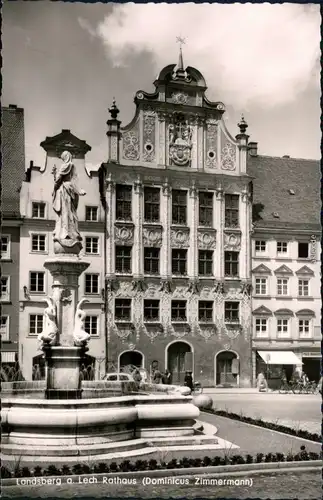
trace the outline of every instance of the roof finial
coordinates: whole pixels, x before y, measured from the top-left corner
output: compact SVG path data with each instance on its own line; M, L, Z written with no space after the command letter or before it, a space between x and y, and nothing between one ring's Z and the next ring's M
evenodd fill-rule
M176 37L177 44L179 42L180 48L178 66L177 70L184 71L184 67L182 51L182 45L186 44L185 43L185 38L180 36Z
M241 119L239 123L238 122L238 126L240 130L241 135L242 134L245 134L248 127L247 121L246 123L243 113L241 116Z
M112 105L109 109L108 111L110 112L112 119L117 119L117 115L119 114L119 110L116 104L116 100L114 96Z

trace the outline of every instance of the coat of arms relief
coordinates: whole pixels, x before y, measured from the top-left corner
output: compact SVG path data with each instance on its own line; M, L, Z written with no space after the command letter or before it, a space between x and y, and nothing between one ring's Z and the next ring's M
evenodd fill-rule
M191 161L192 147L192 138L193 130L184 115L179 114L175 115L174 119L169 125L169 156L170 164L178 166L189 166Z

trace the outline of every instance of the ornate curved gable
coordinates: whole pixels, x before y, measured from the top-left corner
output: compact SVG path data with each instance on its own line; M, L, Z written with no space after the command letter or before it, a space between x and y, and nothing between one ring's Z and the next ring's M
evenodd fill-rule
M120 162L126 165L139 165L166 168L197 170L238 175L246 172L245 166L239 165L239 137L247 137L243 133L234 138L229 133L222 118L225 108L223 102L212 102L204 95L207 88L203 75L195 68L189 66L184 69L182 53L177 65L171 64L162 69L154 83L156 90L152 94L141 90L136 93L134 101L136 106L135 116L129 124L121 129L120 154ZM242 125L244 133L248 125L244 121Z

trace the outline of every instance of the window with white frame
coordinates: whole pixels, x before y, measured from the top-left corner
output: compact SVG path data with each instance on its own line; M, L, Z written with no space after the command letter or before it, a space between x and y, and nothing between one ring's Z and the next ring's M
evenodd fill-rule
M283 296L287 296L288 294L288 282L289 282L288 278L278 278L277 281L277 295Z
M45 278L45 273L43 272L30 272L30 279L29 288L30 292L37 293L43 293L45 290L45 282L44 284Z
M98 254L99 252L99 238L97 237L86 237L85 240L85 253L88 254Z
M0 297L1 301L9 301L10 299L10 280L8 276L2 276L1 279L1 293Z
M1 259L10 259L10 236L8 235L2 235L1 238Z
M268 333L268 329L267 327L268 323L268 319L266 318L256 318L255 321L255 327L256 337L267 337Z
M289 335L289 319L285 318L278 318L277 321L277 337L288 337Z
M5 315L3 315L2 317L1 315L0 323L1 341L8 341L10 340L9 335L9 316Z
M99 292L99 275L97 274L85 274L85 294L98 294Z
M286 257L288 253L288 243L284 241L277 241L277 255Z
M309 280L307 279L299 279L298 282L298 295L301 296L309 296Z
M256 240L255 243L255 252L258 253L265 253L267 249L266 241L264 240Z
M311 336L311 320L309 319L300 319L298 320L298 324L299 336L302 338L307 338Z
M86 206L85 220L88 221L97 221L98 219L98 207L96 206Z
M44 316L41 314L31 314L29 317L29 334L32 335L39 335L43 330L43 322Z
M43 219L45 218L45 207L46 207L45 203L41 202L33 202L32 205L32 218Z
M97 336L98 334L98 316L94 315L89 315L85 317L85 331L92 336Z
M45 252L46 250L46 235L42 234L32 234L31 239L31 246L32 252Z
M267 278L263 277L260 277L255 279L255 294L258 295L267 295Z

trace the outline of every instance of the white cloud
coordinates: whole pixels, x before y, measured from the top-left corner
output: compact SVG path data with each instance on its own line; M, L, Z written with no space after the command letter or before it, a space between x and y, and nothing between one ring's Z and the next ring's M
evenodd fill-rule
M115 4L112 13L97 26L96 33L102 40L115 66L136 64L135 56L149 52L157 73L166 65L177 62L178 47L175 43L176 35L187 37L183 52L185 64L197 67L205 77L209 87L208 96L238 107L248 106L251 102L270 107L292 100L309 85L319 85L320 29L319 5L275 4L233 4L229 5L213 4ZM93 33L92 27L85 25L82 21L83 27Z

